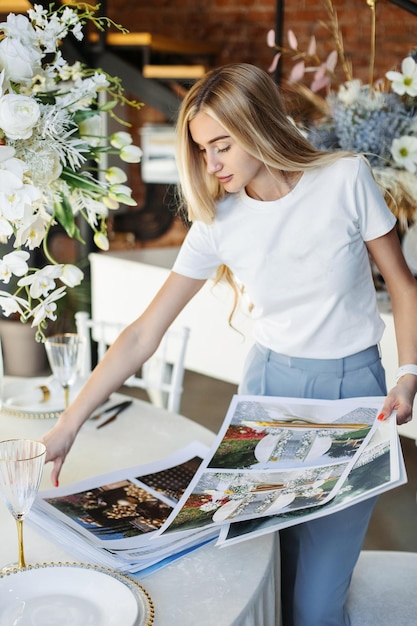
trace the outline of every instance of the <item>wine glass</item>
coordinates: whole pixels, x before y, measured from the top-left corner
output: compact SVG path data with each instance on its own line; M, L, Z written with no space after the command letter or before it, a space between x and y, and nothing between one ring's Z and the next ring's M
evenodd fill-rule
M46 454L46 448L44 444L38 441L27 439L12 439L0 442L0 494L10 512L16 520L18 539L18 561L17 565L18 569L26 567L24 554L23 533L23 519L30 509L37 493L42 475Z
M64 389L64 404L66 409L69 404L69 394L70 386L74 384L80 371L82 363L82 355L84 343L84 338L74 333L64 333L55 335L48 337L45 341L45 347L50 367L55 377Z

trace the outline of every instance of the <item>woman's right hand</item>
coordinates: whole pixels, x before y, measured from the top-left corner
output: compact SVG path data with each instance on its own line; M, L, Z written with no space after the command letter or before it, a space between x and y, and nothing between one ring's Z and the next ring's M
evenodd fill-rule
M45 463L52 462L53 466L51 472L51 480L53 485L59 487L59 478L60 472L67 455L71 448L77 434L77 430L70 426L70 420L62 413L56 424L41 440L47 448Z

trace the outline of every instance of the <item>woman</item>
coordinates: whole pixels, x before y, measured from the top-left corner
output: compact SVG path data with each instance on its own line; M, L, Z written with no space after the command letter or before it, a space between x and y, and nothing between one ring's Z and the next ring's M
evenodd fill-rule
M398 424L410 421L417 384L417 285L402 256L392 214L387 208L364 159L355 155L326 153L315 150L288 119L275 84L266 73L248 64L236 64L215 69L192 87L182 103L178 121L178 164L183 198L192 225L168 279L144 313L122 333L55 427L46 436L47 460L54 462L52 477L54 481L83 421L153 353L162 336L181 310L216 271L234 285L243 284L253 303L255 344L246 363L240 393L330 399L387 394L377 345L384 329L378 313L368 254L372 254L391 296L402 375L385 399L381 419L396 410ZM345 623L344 606L352 571L359 554L374 502L370 500L342 512L287 529L280 533L282 557L282 601L284 626L339 626Z

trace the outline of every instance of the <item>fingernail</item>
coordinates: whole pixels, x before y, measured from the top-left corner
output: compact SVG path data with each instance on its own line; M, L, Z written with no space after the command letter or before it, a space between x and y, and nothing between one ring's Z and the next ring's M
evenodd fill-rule
M55 487L58 487L59 486L59 482L57 479L55 482Z
M377 416L377 420L381 421L384 420L384 416L385 417L383 413L381 413Z

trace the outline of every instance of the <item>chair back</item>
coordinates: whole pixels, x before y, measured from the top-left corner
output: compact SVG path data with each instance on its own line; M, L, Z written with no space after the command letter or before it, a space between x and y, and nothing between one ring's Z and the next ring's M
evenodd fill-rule
M143 364L140 375L133 375L124 382L126 386L141 388L145 390L154 405L178 413L180 406L183 389L184 369L184 362L190 331L188 327L171 327L165 334L157 350L147 362ZM92 319L87 312L80 311L75 314L77 333L86 338L86 347L84 355L84 361L81 374L86 377L92 369L92 343L97 345L97 361L101 360L108 348L115 340L126 325Z

